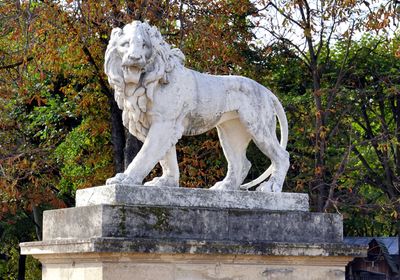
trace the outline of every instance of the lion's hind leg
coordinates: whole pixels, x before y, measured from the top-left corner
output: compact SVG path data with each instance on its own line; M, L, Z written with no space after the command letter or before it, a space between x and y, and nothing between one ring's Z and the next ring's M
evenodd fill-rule
M176 149L174 145L167 153L161 161L159 162L162 168L162 177L156 177L143 185L147 186L168 187L179 187L179 169L177 161Z
M261 133L257 133L253 140L259 149L271 160L273 169L272 174L268 181L261 183L257 190L267 192L281 192L282 188L289 165L289 154L279 143L275 133L272 129L268 129L268 127L264 127L263 131L265 132L263 136Z
M222 181L218 182L212 187L209 189L216 190L238 190L240 185L246 177L251 165L246 156L246 149L251 139L250 135L237 117L237 119L227 121L217 126L217 129L223 151L228 163L228 171L226 176Z

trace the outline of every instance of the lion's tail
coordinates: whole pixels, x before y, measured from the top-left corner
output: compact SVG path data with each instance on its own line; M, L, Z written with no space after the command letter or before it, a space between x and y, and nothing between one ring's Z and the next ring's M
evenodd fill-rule
M288 124L285 112L282 105L275 95L271 95L273 96L272 100L274 105L275 111L275 113L277 116L280 126L281 135L280 144L285 150L287 145L288 139ZM273 170L273 166L271 164L269 167L264 173L254 180L248 183L244 184L240 186L240 189L245 190L247 190L256 185L259 184L265 180L271 175Z

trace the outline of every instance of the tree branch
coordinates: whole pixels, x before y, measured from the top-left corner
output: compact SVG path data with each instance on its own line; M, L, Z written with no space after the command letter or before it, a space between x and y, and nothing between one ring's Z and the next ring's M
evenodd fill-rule
M352 41L352 37L354 33L355 22L353 21L352 27L351 28L351 32L347 42L345 56L340 67L339 73L336 82L332 91L328 99L327 106L327 110L329 111L333 104L334 98L335 98L338 91L338 89L341 84L346 72L345 69L345 64L347 63L350 51L350 49Z
M367 161L361 153L357 148L358 147L354 147L353 150L353 151L356 155L363 165L368 171L369 173L373 174L373 175L378 177L378 175L371 167Z
M348 162L349 156L352 150L355 146L354 145L350 145L347 151L344 155L340 164L336 172L330 185L328 196L326 200L323 208L323 212L325 212L328 208L333 200L333 195L336 188L338 184L338 180L345 170L345 168Z
M304 51L299 48L299 46L298 46L288 39L282 36L281 36L272 30L268 29L264 27L260 27L268 32L276 39L280 41L289 45L298 51L300 55L301 59L310 70L310 61L308 57L304 52Z
M304 28L301 24L301 23L297 21L282 11L282 9L279 9L276 5L276 4L271 1L269 3L270 6L274 7L275 10L288 20L296 25L301 28L304 29Z
M33 60L33 57L29 57L25 60L23 60L19 62L7 65L0 66L0 70L7 69L9 69L17 67L24 64L25 63L30 61Z

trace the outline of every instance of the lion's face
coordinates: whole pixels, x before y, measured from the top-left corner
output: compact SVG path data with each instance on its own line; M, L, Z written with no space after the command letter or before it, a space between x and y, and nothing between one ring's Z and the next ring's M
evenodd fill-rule
M182 66L185 58L181 51L175 48L171 49L170 45L166 43L157 29L144 22L135 21L124 26L123 29L119 28L112 29L110 40L105 55L105 60L104 69L111 87L115 90L116 99L120 98L122 100L124 96L130 96L134 94L136 89L142 87L146 89L145 93L151 101L154 87L158 83L163 84L167 84L169 75L176 66Z
M141 73L143 73L148 62L152 54L152 45L148 33L140 22L133 22L128 24L116 34L116 49L121 59L121 65L125 83L138 83Z
M147 61L151 56L152 52L152 48L150 39L140 23L136 22L126 25L123 29L118 44L118 50L122 55L122 67L135 67L142 68L146 65Z

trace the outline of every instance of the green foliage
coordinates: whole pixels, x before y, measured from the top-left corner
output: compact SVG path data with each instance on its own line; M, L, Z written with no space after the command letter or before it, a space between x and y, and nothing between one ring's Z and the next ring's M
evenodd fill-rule
M17 278L19 257L19 248L18 243L22 241L28 241L35 238L32 231L33 225L32 219L24 212L19 210L13 215L9 215L9 217L4 217L0 221L0 253L5 255L7 258L7 262L0 262L0 279L11 280ZM26 268L26 280L36 280L41 278L40 262L36 260L31 257L27 257Z
M63 125L66 121L71 120L76 118L73 112L75 111L75 104L65 98L61 98L57 96L48 96L46 99L46 94L41 94L42 98L45 98L45 106L37 106L26 116L28 125L26 129L26 132L39 142L47 145L56 143L65 136L68 131Z
M13 246L5 247L1 248L1 252L5 252L9 260L5 261L0 261L0 279L8 280L12 280L17 279L18 273L17 269L18 267L19 257L18 244L13 244L8 243L7 245L11 245ZM26 275L25 280L36 280L41 279L41 274L42 274L40 262L31 256L27 256L26 261Z
M331 211L340 211L345 216L345 233L351 235L395 235L399 224L398 214L400 207L398 183L399 121L399 79L400 59L396 58L398 43L396 38L390 41L384 38L367 35L357 42L353 42L349 49L347 42L339 42L331 48L330 62L325 67L324 75L321 81L322 102L326 105L329 101L329 95L335 91L337 101L330 106L329 121L325 122L324 132L328 145L325 150L326 156L325 169L333 171L325 177L337 180L337 187L334 192ZM315 157L314 134L314 117L316 113L313 103L313 96L310 91L311 81L304 77L304 64L288 51L282 52L280 47L270 51L268 63L272 73L269 77L269 83L283 102L288 115L290 131L289 150L291 157L291 168L288 175L286 188L297 191L308 191L311 195L312 203L316 201L310 180L314 172ZM347 157L348 161L343 173L338 173L340 162ZM341 82L337 88L337 75L342 72ZM349 155L345 156L349 149Z
M382 37L374 37L366 35L350 49L351 62L345 84L345 93L350 95L353 107L349 115L355 148L352 157L355 168L347 175L347 180L343 182L343 186L353 191L355 195L349 200L343 199L364 208L363 215L353 215L351 219L347 220L346 224L352 234L357 233L357 229L352 224L353 220L357 220L357 225L362 224L360 234L373 234L390 235L395 234L400 224L399 217L400 203L399 199L400 191L398 187L399 181L399 130L400 126L399 119L399 92L400 76L398 70L400 66L400 59L395 57L398 46L398 40L394 39L390 41ZM358 210L352 209L348 213L358 214Z
M77 189L88 187L95 185L103 184L106 179L112 176L113 172L112 165L112 149L109 142L110 136L108 124L106 123L101 124L90 119L85 119L81 124L70 132L65 139L55 150L54 155L57 162L61 163L60 173L61 179L58 187L60 191L74 194Z

